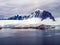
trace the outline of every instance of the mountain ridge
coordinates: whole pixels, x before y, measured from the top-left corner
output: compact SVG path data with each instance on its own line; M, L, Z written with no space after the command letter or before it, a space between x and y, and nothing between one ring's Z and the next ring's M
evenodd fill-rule
M44 10L37 9L35 10L32 12L30 12L32 13L27 16L16 15L14 16L8 17L6 20L22 20L35 17L36 18L41 18L41 22L42 21L47 18L49 18L53 20L54 22L55 20L54 16L52 16L51 12ZM2 19L4 20L6 19ZM0 20L1 20L1 19L0 18Z

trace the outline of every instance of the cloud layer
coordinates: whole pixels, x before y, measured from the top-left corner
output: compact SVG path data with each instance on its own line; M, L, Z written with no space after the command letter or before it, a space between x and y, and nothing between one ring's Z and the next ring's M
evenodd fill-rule
M58 17L60 13L59 14L60 8L59 10L60 5L60 1L58 0L48 0L50 1L46 0L0 0L0 15L11 16L11 15L22 14L28 14L35 9L38 8L45 10L51 11L54 16Z

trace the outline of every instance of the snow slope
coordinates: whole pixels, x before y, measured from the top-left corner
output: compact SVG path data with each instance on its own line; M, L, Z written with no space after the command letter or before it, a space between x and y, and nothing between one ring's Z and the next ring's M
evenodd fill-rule
M56 21L52 21L52 20L48 18L42 21L41 20L40 18L28 18L30 19L22 20L0 20L0 26L11 25L20 26L24 27L25 26L38 26L42 24L51 25L60 25L60 18L56 18Z

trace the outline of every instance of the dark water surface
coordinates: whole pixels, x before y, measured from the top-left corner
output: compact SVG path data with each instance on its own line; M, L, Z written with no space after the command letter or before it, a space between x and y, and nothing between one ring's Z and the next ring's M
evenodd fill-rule
M0 45L60 45L60 30L43 30L29 29L16 29L18 30L14 29L16 30L12 29L4 29L0 30Z

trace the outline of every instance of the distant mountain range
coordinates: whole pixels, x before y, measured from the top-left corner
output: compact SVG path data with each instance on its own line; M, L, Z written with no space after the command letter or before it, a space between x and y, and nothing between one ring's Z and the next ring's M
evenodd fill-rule
M15 16L9 17L8 20L22 20L24 18L22 16L16 15Z
M41 18L41 20L43 20L47 18L49 18L53 20L54 22L55 20L55 19L50 12L43 10L37 9L33 11L30 15L26 16L17 15L6 18L8 19L2 18L0 18L0 20L22 20L35 17L36 18Z

